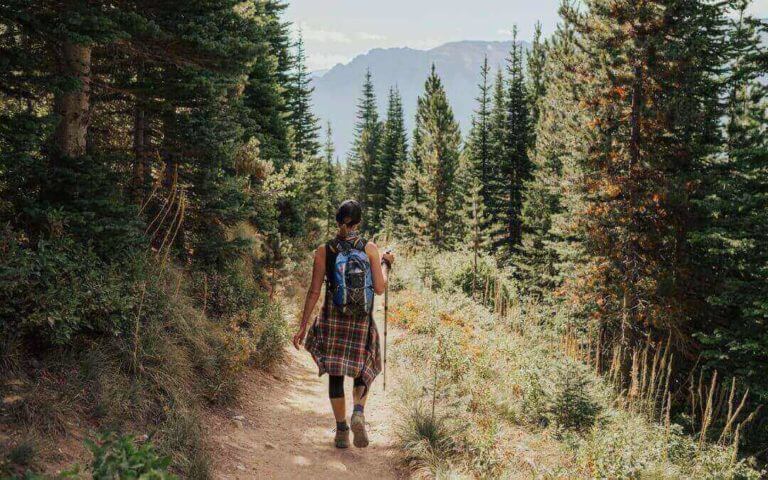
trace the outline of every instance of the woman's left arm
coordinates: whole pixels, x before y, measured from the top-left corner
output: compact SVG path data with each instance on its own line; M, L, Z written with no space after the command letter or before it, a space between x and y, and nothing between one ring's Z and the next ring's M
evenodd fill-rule
M300 325L299 329L293 338L293 344L298 350L302 346L311 317L322 290L322 285L325 273L325 246L321 246L315 251L311 285L306 297Z

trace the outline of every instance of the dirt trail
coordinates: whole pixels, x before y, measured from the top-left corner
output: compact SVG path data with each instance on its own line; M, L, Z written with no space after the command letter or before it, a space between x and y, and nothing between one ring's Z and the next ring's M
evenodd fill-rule
M403 478L403 474L397 470L398 454L392 430L393 409L392 376L388 373L387 393L382 391L381 376L374 383L366 411L371 443L368 448L339 450L333 447L334 423L327 396L327 376L318 377L316 367L307 351L298 352L290 346L285 363L273 374L258 372L248 373L240 406L216 415L208 422L213 446L214 479L326 479L331 480L350 479L361 480L368 479L385 480ZM351 378L345 384L348 400L351 404Z

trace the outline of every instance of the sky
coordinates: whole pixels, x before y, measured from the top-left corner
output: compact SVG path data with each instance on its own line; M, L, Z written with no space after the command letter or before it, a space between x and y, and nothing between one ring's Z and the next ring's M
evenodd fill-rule
M558 20L557 11L560 0L288 0L287 19L303 32L308 60L308 66L311 71L327 69L338 63L347 63L355 56L376 48L401 47L405 46L418 49L428 49L450 41L469 40L510 40L512 26L517 24L519 39L531 41L536 20L540 21L545 36L554 31ZM768 0L754 0L751 9L752 13L762 18L768 17Z

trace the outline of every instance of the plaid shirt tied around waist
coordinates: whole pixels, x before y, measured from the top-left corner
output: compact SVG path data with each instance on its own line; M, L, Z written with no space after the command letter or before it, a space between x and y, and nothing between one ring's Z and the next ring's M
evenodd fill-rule
M381 371L379 336L372 314L358 316L342 313L333 303L327 283L326 292L321 314L317 316L307 335L306 346L318 367L320 377L325 373L337 376L361 377L366 386L366 392L376 377Z

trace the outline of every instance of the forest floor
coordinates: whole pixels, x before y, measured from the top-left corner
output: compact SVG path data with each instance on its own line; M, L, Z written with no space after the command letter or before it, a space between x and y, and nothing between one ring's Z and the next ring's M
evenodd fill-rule
M308 352L289 346L285 361L269 373L258 371L248 373L243 388L240 404L236 407L217 413L209 419L207 427L211 437L214 478L231 480L260 479L287 479L308 478L321 480L366 479L387 480L407 477L399 468L399 450L395 442L393 419L398 417L394 412L396 372L388 371L388 387L386 393L382 389L382 376L375 381L366 409L371 444L366 448L336 449L333 445L334 425L327 394L327 376L318 377L317 368ZM348 414L351 413L351 379L345 385L348 401ZM379 320L379 331L383 336L383 329ZM393 336L390 329L390 342Z

